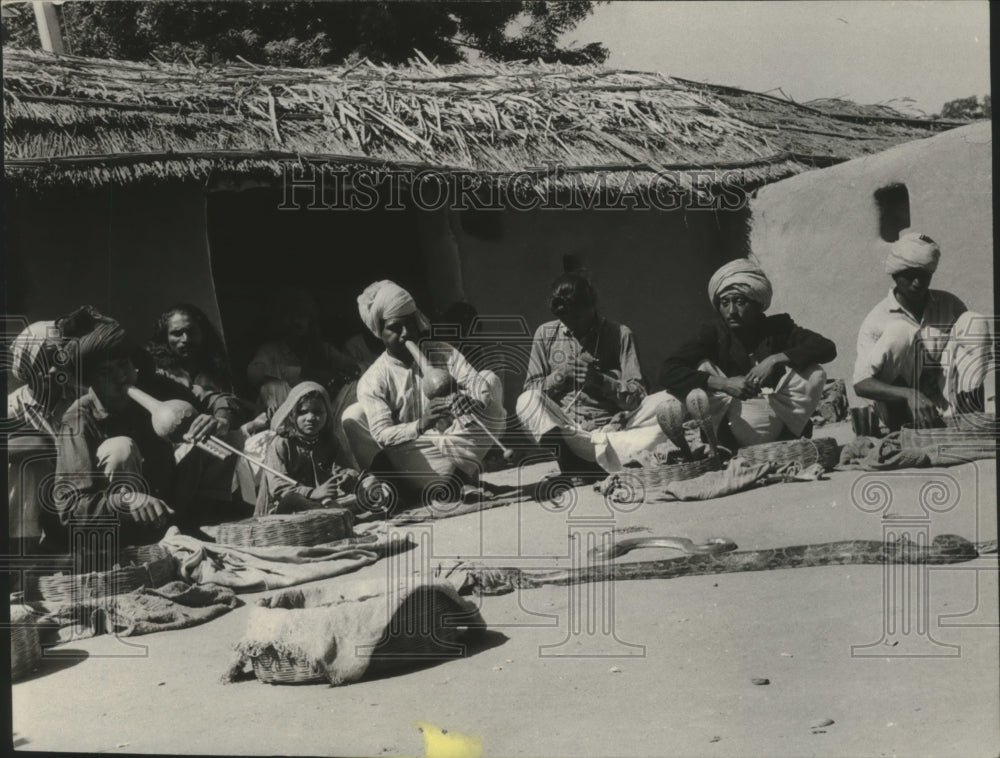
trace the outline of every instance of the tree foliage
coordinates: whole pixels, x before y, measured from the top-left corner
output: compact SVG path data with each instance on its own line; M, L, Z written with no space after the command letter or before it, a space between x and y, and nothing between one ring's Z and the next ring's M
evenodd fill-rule
M334 64L363 57L382 63L400 63L414 57L414 49L442 64L464 60L472 49L492 60L536 59L573 64L604 62L609 52L601 43L560 47L560 38L592 13L595 3L588 0L542 2L535 0L504 0L485 2L200 2L193 0L151 0L144 2L109 0L105 2L74 2L61 5L64 35L73 54L142 61L153 57L168 61L217 62L245 59L253 63L309 67ZM39 47L32 12L3 19L4 44L26 47Z
M956 99L948 102L943 105L940 117L944 119L974 119L991 118L991 96L987 93L980 102L975 95L969 97Z

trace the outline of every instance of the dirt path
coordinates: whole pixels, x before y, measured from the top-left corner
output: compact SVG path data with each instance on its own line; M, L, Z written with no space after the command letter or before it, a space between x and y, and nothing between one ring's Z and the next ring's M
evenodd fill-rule
M246 622L246 606L202 627L123 640L107 636L70 644L76 659L46 662L43 672L13 687L14 738L23 749L178 754L423 755L423 739L413 722L422 721L482 738L485 755L530 756L674 755L679 756L848 756L875 755L995 756L1000 748L996 556L931 571L926 612L929 634L912 632L904 641L918 657L902 657L891 644L873 648L878 657L852 656L852 646L880 642L883 632L883 567L845 566L591 585L594 592L613 592L613 634L571 634L571 589L547 588L483 600L482 613L493 631L469 657L397 676L343 687L271 687L253 681L223 686L217 681ZM883 519L852 504L851 493L862 474L842 471L824 482L780 485L708 502L643 505L629 514L612 514L616 527L646 527L651 535L733 538L742 549L883 536ZM434 556L536 556L541 565L566 552L568 524L583 515L607 518L601 498L582 488L571 516L528 503L434 523L432 530ZM931 517L931 534L955 533L976 541L997 538L994 460L950 468L883 475L899 507L915 505L927 480L942 481L956 493L954 507ZM377 576L386 568L376 565L335 582ZM547 469L537 466L522 475L533 479ZM835 723L812 730L824 718Z

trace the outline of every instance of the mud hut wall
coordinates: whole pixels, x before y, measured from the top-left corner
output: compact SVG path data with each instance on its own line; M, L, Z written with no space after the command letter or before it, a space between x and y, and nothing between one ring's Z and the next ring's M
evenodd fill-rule
M941 264L930 286L957 294L969 308L989 315L994 312L993 277L992 160L990 122L981 122L822 170L812 171L763 187L751 204L751 247L775 285L772 313L788 312L799 324L819 331L836 341L839 357L827 367L828 375L850 381L856 356L856 342L859 325L874 305L887 294L893 283L883 268L891 244L880 237L879 214L874 195L876 190L897 183L905 184L909 197L911 228L938 240L942 250Z
M461 256L462 282L467 300L475 306L481 316L522 317L529 336L541 324L553 318L547 306L551 283L564 271L564 256L573 253L589 274L598 293L600 313L633 329L644 374L653 389L661 362L700 322L713 316L705 289L711 273L722 263L740 255L746 232L745 212L629 210L537 210L526 212L504 211L498 235L490 240L475 236L454 225ZM523 372L504 372L506 406L511 409L523 383Z

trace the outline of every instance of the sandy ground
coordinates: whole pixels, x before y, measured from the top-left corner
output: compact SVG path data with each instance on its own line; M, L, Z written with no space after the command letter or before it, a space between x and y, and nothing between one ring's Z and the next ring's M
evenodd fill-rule
M387 678L336 688L323 685L276 687L252 681L222 686L218 680L246 623L247 606L197 628L128 639L107 636L70 643L35 676L12 687L14 746L24 750L184 754L423 755L424 747L417 720L479 737L488 756L996 756L1000 750L996 555L953 566L931 568L925 583L888 589L881 566L840 566L588 585L614 601L606 618L599 600L595 633L570 633L576 589L553 587L482 599L482 612L492 631L467 657ZM453 555L552 565L551 556L567 554L567 531L590 519L596 528L648 527L647 535L732 538L742 550L851 539L879 539L907 513L932 534L954 533L975 541L997 538L995 461L982 461L947 468L876 475L838 471L822 482L778 485L708 502L643 504L629 513L610 513L594 491L579 489L573 508L552 512L533 502L436 522L430 530L434 560ZM855 504L864 483L887 482L894 522ZM921 490L932 480L948 494L930 501L941 513L920 510ZM534 480L550 468L538 464L498 478ZM384 575L385 563L330 581L341 582ZM662 551L637 551L628 560L667 557ZM886 623L897 623L900 634L883 639ZM899 607L904 597L921 599L908 609ZM770 685L753 685L752 678L768 678ZM813 729L824 718L835 723Z

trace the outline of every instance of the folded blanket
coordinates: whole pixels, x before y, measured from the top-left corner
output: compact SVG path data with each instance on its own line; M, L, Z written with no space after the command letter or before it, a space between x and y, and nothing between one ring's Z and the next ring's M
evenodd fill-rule
M839 456L838 468L846 469L855 468L860 468L860 464L869 454L879 441L877 437L863 436L858 436L853 440L844 445Z
M59 628L58 636L61 641L85 638L107 633L125 637L190 627L201 624L218 617L239 606L241 602L231 589L215 585L194 586L182 581L172 581L157 589L143 588L127 593L94 599L82 599L78 602L57 604L35 602L28 604L43 625L53 625Z
M940 446L903 448L900 432L894 432L881 439L870 437L859 437L845 446L841 454L838 468L847 470L856 469L871 471L892 470L907 468L942 467L955 465L972 460L993 458L997 455L993 450L956 446L950 447L946 443Z
M376 662L398 667L418 661L462 657L466 647L458 641L465 635L485 631L485 624L475 604L459 596L452 584L420 578L387 585L385 577L361 582L328 582L312 587L287 591L258 601L258 606L251 609L245 634L235 645L236 656L222 678L226 683L247 677L246 669L252 658L267 650L309 664L335 686L360 680Z
M160 543L178 560L181 577L199 584L213 583L244 592L277 589L351 572L376 562L389 547L384 536L357 537L309 547L283 546L253 547L238 547L206 542L175 532L169 532Z
M848 400L845 382L841 379L827 380L823 389L822 398L819 405L811 418L814 426L820 426L824 424L844 420L848 414Z
M768 476L773 470L772 464L766 463L751 465L739 459L732 459L724 470L706 473L691 479L670 482L656 500L664 501L705 500L732 494L765 484Z
M738 457L730 460L726 468L720 471L708 472L697 477L668 483L656 501L669 501L707 500L733 494L756 487L779 482L799 482L814 481L824 478L824 472L820 463L804 468L794 461L780 466L774 463L751 464Z

